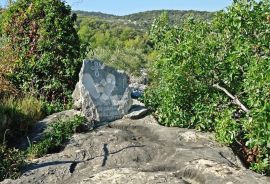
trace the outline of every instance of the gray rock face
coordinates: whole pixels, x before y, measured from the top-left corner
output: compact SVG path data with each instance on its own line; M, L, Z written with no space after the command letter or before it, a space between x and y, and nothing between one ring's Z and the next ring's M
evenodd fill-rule
M112 121L117 119L121 119L128 111L132 105L132 101L130 95L130 90L128 86L128 76L124 73L107 66L96 60L92 61L88 61L84 60L79 76L79 80L73 93L74 107L76 109L80 109L89 121L97 121L101 122L106 121Z
M5 180L2 184L23 184L28 183L35 184L39 183L58 184L145 184L143 183L152 184L162 183L171 184L264 184L270 183L270 179L262 176L244 168L230 149L221 145L214 141L214 135L210 134L202 133L191 130L172 127L165 127L158 125L152 116L146 116L144 119L134 120L123 119L115 121L106 126L101 127L91 132L83 134L75 134L68 145L62 152L46 156L37 160L26 169L22 177L16 180Z

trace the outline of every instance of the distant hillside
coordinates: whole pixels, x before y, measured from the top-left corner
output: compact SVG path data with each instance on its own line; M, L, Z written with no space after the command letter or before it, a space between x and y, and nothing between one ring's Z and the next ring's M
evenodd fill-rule
M139 28L143 28L143 29L147 28L153 23L154 19L160 16L163 11L167 11L169 15L171 23L174 24L180 24L184 21L183 20L190 16L194 17L196 19L211 20L214 14L213 12L199 11L189 10L185 11L179 10L152 10L154 11L149 11L132 14L124 16L119 16L97 12L76 11L74 11L78 16L79 18L90 17L94 17L100 19L104 19L110 22L121 22L127 25L131 26L135 26Z
M107 14L99 12L92 12L84 11L76 10L78 11L73 11L73 13L75 13L80 16L87 16L99 18L104 19L108 18L111 19L117 18L117 16L109 14Z
M150 11L142 12L128 15L121 17L127 20L143 22L148 23L152 23L156 17L159 17L163 11L167 11L169 15L171 23L175 24L179 24L183 22L184 19L190 16L191 16L197 19L211 20L211 17L212 19L214 13L203 11L199 11L189 10L185 11L179 10L152 10L154 11Z

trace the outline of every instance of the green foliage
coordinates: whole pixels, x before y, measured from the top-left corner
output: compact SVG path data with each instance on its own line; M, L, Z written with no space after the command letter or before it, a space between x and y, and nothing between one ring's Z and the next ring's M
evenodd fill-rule
M42 109L43 114L47 116L52 114L55 113L63 111L68 109L72 109L72 100L70 100L66 103L63 103L59 101L55 101L49 102L44 99L41 99L42 103L41 109Z
M8 148L5 146L0 144L0 181L5 180L3 179L9 178L14 179L20 176L22 167L25 165L23 153L16 149L12 148Z
M10 80L23 91L29 92L43 96L49 101L53 101L59 99L64 101L74 88L80 67L82 63L78 60L82 53L79 39L76 31L74 27L75 16L71 16L71 11L70 7L65 5L65 3L59 0L48 0L44 1L40 0L18 0L11 4L4 13L2 23L3 36L8 38L7 48L8 46L16 63L15 68L9 75Z
M152 108L160 123L169 126L175 126L195 128L202 130L215 130L217 139L227 144L238 144L246 163L250 165L252 169L258 172L269 174L270 170L269 156L270 150L269 104L270 90L270 70L269 66L270 54L269 48L270 30L270 1L264 0L259 2L243 0L237 0L226 11L218 12L211 23L191 18L186 21L180 26L170 26L166 13L153 23L150 37L158 54L157 61L153 63L151 68L152 80L151 87L145 92L145 103ZM225 92L217 88L216 85L223 87L240 100L240 102L250 109L250 113L245 113Z
M189 127L192 128L198 126L198 122L203 123L205 121L206 125L200 124L200 127L209 127L213 126L213 118L204 116L203 110L206 112L211 110L213 101L207 94L212 92L212 88L204 84L205 83L204 79L194 75L196 71L205 78L204 74L205 70L205 61L201 60L201 57L205 57L207 47L204 43L204 35L210 30L207 23L189 20L181 27L169 27L167 15L165 13L161 18L156 21L152 29L154 34L151 35L152 41L156 43L155 48L160 51L159 60L153 64L154 68L152 72L152 77L153 81L151 90L146 93L147 104L154 108L158 116L159 121L163 124L171 126ZM202 43L200 44L193 44L195 43ZM199 115L201 112L202 116Z
M75 133L77 128L86 122L85 118L80 116L75 116L74 118L67 120L60 120L51 124L45 131L42 141L38 143L31 146L28 150L28 155L30 158L34 158L44 156L45 154L54 152L62 148L63 148L63 144Z
M258 172L263 173L270 175L270 122L270 103L266 101L269 101L269 99L265 101L266 103L261 106L256 108L252 111L251 118L245 121L243 121L244 125L243 125L245 132L245 139L247 140L246 144L251 150L257 150L253 153L257 156L256 157L251 163L252 169L253 169ZM268 82L270 82L269 80L268 78Z
M228 109L217 117L216 121L217 123L215 127L216 136L217 140L227 145L231 145L235 140L235 138L238 138L238 135L240 131L241 127L240 125L232 116L233 113L231 109Z
M144 46L141 42L145 41L143 39L144 33L142 30L131 27L130 26L120 22L111 22L107 20L88 17L80 17L79 15L78 20L78 33L81 39L85 42L90 42L91 44L90 43L91 48L104 47L106 46L113 49L117 46L125 46L126 42L128 42L132 40L136 40L140 43L140 47L143 48Z

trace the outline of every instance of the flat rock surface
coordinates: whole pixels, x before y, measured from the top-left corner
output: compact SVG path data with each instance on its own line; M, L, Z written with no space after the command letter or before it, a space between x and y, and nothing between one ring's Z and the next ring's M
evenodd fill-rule
M263 184L270 183L270 179L243 168L237 158L229 148L220 145L215 141L212 134L201 133L191 130L159 126L151 115L142 119L136 120L121 119L101 127L91 132L83 134L75 134L62 152L46 156L36 160L26 170L23 176L16 180L6 180L2 183L8 184L9 183L19 184L30 183L84 184L88 183L99 184L142 184L146 183L153 184L159 183L180 184L196 183L209 184Z

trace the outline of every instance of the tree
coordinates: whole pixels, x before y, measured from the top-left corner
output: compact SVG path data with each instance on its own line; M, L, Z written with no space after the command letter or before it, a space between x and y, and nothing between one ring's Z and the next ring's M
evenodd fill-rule
M32 92L44 96L47 100L52 101L58 99L64 100L68 94L70 94L75 85L81 62L77 59L82 56L79 38L74 27L76 16L71 16L71 8L60 0L18 0L9 5L3 16L2 25L3 33L1 34L9 39L7 45L15 59L15 67L12 73L8 75L11 81L21 90L25 92Z

